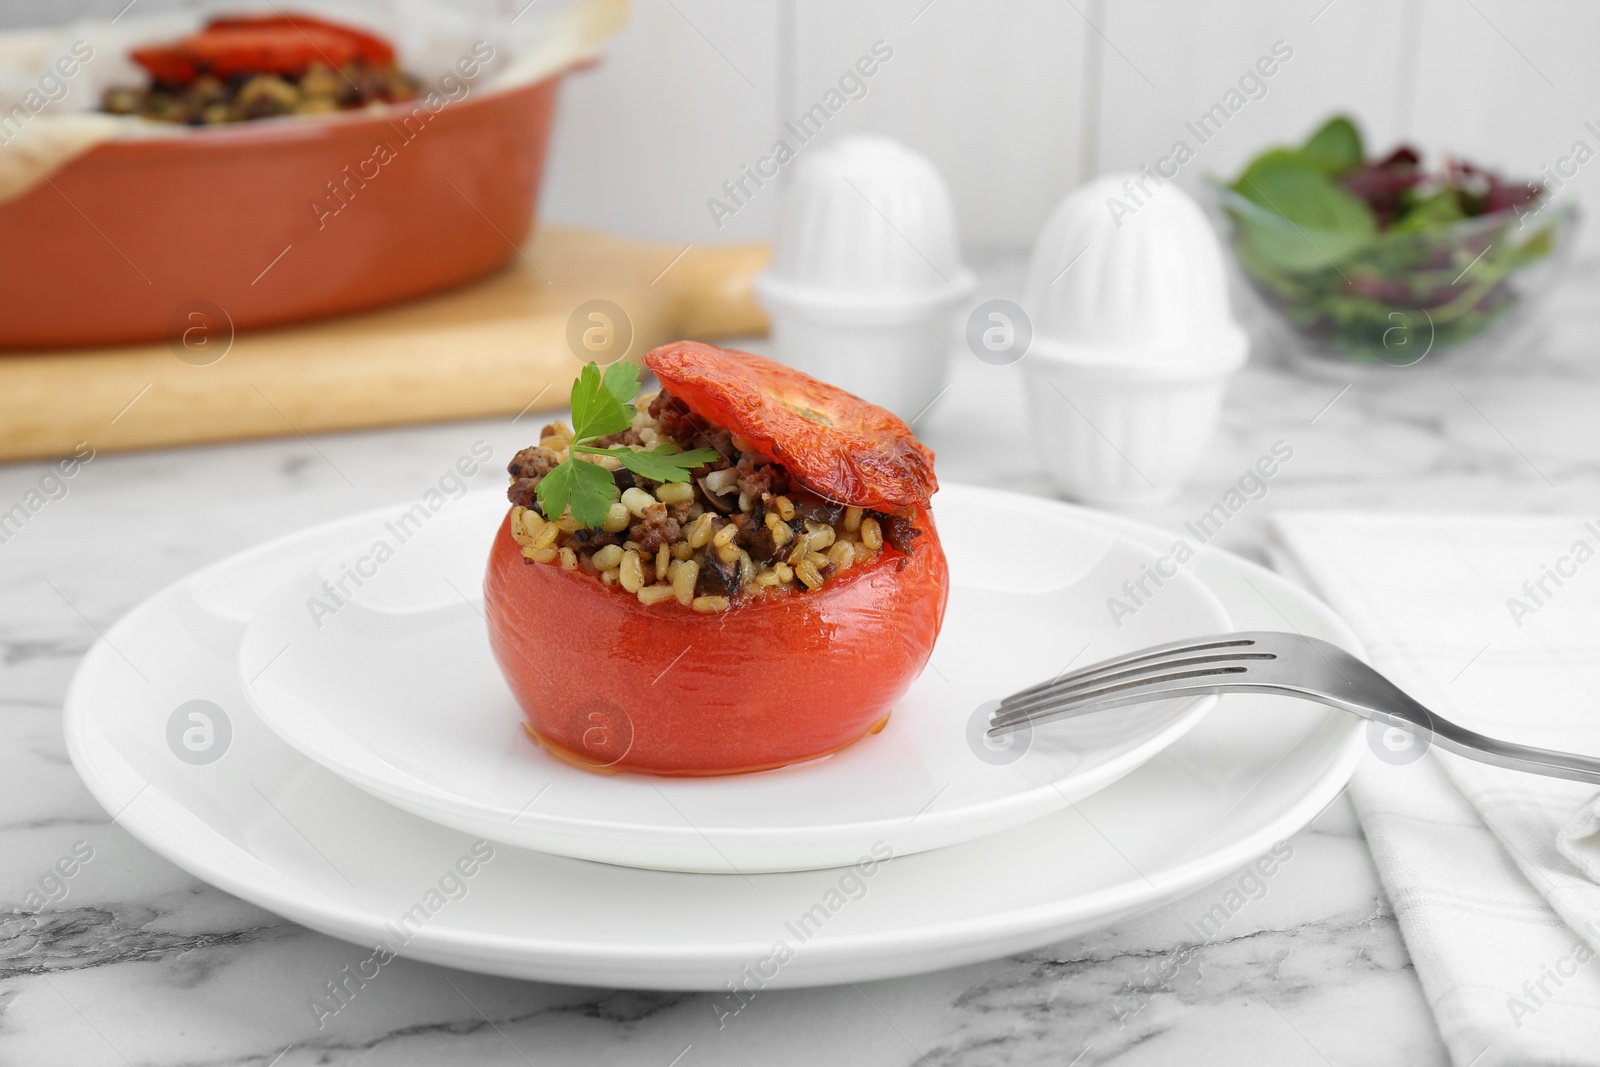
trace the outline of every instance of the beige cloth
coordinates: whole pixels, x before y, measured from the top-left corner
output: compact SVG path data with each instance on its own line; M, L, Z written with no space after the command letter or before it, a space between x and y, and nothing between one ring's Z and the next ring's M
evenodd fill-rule
M0 204L24 194L68 162L92 148L114 137L120 124L112 116L89 113L72 113L47 118L42 114L27 122L16 136L0 147Z

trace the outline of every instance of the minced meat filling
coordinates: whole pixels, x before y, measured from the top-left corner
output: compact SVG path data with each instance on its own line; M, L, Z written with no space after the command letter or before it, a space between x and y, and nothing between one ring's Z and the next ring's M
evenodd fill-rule
M921 532L908 515L883 513L826 501L793 482L783 467L764 458L723 427L708 424L665 391L642 398L630 429L595 442L600 447L630 446L647 449L669 440L684 449L711 448L720 454L715 462L694 470L688 483L657 483L623 468L613 456L583 456L609 469L619 492L601 529L582 529L567 513L551 521L539 509L536 492L540 480L567 458L572 432L560 422L544 426L539 445L518 451L507 468L513 480L507 494L514 507L511 530L528 562L553 564L591 574L653 605L671 600L703 612L722 611L743 597L820 588L849 568L878 559L885 548L908 555Z

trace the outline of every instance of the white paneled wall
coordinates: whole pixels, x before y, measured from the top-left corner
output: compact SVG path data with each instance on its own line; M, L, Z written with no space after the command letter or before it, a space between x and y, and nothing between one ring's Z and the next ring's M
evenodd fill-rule
M955 192L965 240L979 246L1025 246L1054 202L1089 175L1155 162L1182 139L1196 152L1179 181L1192 186L1206 173L1228 174L1268 143L1297 139L1335 109L1355 113L1376 149L1412 137L1434 157L1448 149L1522 176L1534 176L1583 142L1600 154L1600 137L1583 124L1600 125L1600 68L1589 55L1600 38L1600 5L1590 0L916 0L634 0L635 18L597 69L572 77L565 90L544 197L544 217L666 240L693 242L754 239L770 231L777 188L750 188L719 227L706 203L722 189L782 137L805 151L781 125L818 101L879 40L894 52L826 124L824 140L847 130L874 130L898 137L935 160ZM0 0L0 26L64 20L90 10L120 8L125 0ZM1600 161L1597 157L1561 191L1589 207L1585 247L1600 251ZM1186 126L1234 89L1246 102L1203 144ZM1278 42L1293 53L1259 83L1239 83ZM182 0L141 0L147 7L174 6Z
M789 0L795 10L793 101L797 110L811 105L877 40L893 48L893 58L882 66L867 97L842 109L829 130L872 131L892 135L932 158L953 188L967 237L988 244L1029 244L1038 223L1065 191L1085 178L1087 101L1092 89L1088 22L1069 4L1056 0L998 3L963 0L897 0L865 4L859 0Z
M770 231L776 189L760 190L717 228L705 202L767 150L773 140L782 80L778 66L778 8L768 0L635 0L632 24L611 44L600 67L570 78L563 90L544 193L545 217L657 239L690 242L757 239Z
M1474 0L1471 7L1454 0L1420 0L1422 12L1414 126L1418 138L1431 149L1449 149L1520 174L1537 175L1542 166L1555 167L1579 139L1600 154L1600 137L1584 127L1587 121L1600 128L1600 73L1592 53L1600 37L1600 5L1585 3L1531 4L1505 0ZM1600 250L1600 162L1589 162L1558 195L1575 195L1588 208L1586 247Z
M954 189L966 242L982 246L1025 246L1056 200L1092 174L1153 164L1181 138L1196 152L1178 180L1193 188L1206 173L1230 177L1262 146L1299 139L1335 110L1357 116L1374 151L1411 139L1434 159L1448 150L1527 178L1583 141L1600 154L1600 137L1582 126L1589 119L1600 129L1600 67L1589 55L1600 38L1600 3L1568 0L1151 0L772 0L720 5L704 0L636 0L636 23L615 47L611 64L568 94L546 215L684 242L749 236L770 226L771 188L763 190L719 232L702 204L685 206L684 197L708 196L797 111L815 102L878 39L894 47L894 57L828 125L825 138L846 130L872 130L898 137L933 158ZM763 91L718 96L738 80L696 32L666 25L675 6L736 62L769 38L775 52L751 58L746 71ZM1599 156L1563 189L1588 209L1584 248L1600 252L1600 161ZM625 177L605 172L643 143L674 161L674 175ZM1205 144L1185 127L1236 88L1246 101ZM1239 82L1279 42L1293 53L1258 84ZM694 59L681 81L663 85L658 76L681 48ZM683 121L663 130L660 114L679 113ZM698 108L714 110L697 122L687 114ZM736 109L768 105L767 116Z
M1195 150L1195 158L1183 168L1181 182L1190 186L1206 173L1232 178L1266 144L1301 140L1319 119L1340 109L1357 114L1370 137L1380 146L1394 140L1404 108L1401 73L1413 60L1414 42L1404 29L1410 0L1339 0L1317 13L1328 0L1243 0L1178 6L1162 0L1111 0L1103 30L1103 72L1097 101L1099 138L1096 171L1135 169L1169 152L1179 139ZM1201 128L1200 117L1219 104L1237 106L1230 116ZM1209 138L1203 144L1191 126Z
M604 68L572 80L556 136L555 167L546 201L547 217L613 227L658 238L692 241L750 237L769 231L777 188L770 183L737 205L719 189L783 139L801 156L809 148L784 126L835 92L844 102L827 120L818 141L849 131L873 130L900 138L934 160L954 188L968 236L980 243L1026 244L1049 206L1084 175L1088 24L1066 4L1039 2L980 4L965 0L766 0L635 0L635 22L616 43ZM737 209L719 225L706 201L714 197ZM865 57L874 73L862 78L857 65Z

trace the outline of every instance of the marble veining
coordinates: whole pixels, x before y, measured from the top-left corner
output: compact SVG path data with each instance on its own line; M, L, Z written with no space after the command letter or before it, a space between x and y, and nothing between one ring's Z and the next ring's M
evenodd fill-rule
M739 1064L1037 1064L1280 1063L1442 1064L1448 1062L1350 807L1342 798L1287 844L1294 857L1216 931L1196 928L1236 878L1106 931L1007 959L904 979L808 990L764 991L735 1017L720 1020L709 995L580 989L497 979L399 960L384 969L382 982L319 1028L307 996L356 949L283 920L190 878L112 826L71 771L60 735L59 707L76 660L107 624L164 584L241 548L313 523L415 496L479 438L504 462L536 429L526 420L454 424L231 445L95 458L0 551L0 1062L23 1064L251 1065L465 1063ZM1266 493L1228 521L1216 543L1260 560L1266 519L1277 508L1351 507L1420 510L1593 513L1600 504L1600 374L1593 357L1600 302L1590 298L1600 265L1584 264L1557 294L1543 340L1482 367L1452 366L1444 359L1374 374L1304 373L1260 350L1233 386L1222 426L1181 497L1137 516L1175 529L1208 507L1276 440L1295 448ZM1053 494L1029 444L1018 374L961 357L954 386L917 427L939 454L941 478ZM1022 263L1014 256L981 257L981 297L1015 295ZM94 857L38 907L41 876L80 842ZM0 468L0 507L22 497L44 468L23 463Z

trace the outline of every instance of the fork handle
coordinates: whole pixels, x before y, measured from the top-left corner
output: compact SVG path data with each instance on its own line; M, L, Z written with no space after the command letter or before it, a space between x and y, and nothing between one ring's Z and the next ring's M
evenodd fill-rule
M1277 682L1199 679L1170 683L1161 687L1162 698L1234 693L1279 695L1312 701L1357 714L1365 718L1400 727L1411 726L1425 731L1428 743L1475 762L1600 786L1600 759L1509 742L1483 735L1440 717L1384 680L1382 698L1386 708L1358 698L1354 692L1349 696ZM1136 691L1095 700L1096 711L1148 702L1152 698L1149 692ZM1034 726L1055 716L1048 713L1027 718Z
M1428 721L1411 724L1429 731L1432 745L1476 762L1508 769L1592 784L1600 785L1600 759L1505 741L1473 731L1423 709ZM1363 713L1370 719L1378 721L1398 721L1403 717L1375 710Z
M1286 684L1246 683L1225 683L1196 687L1195 692L1275 693L1313 701L1355 713L1368 719L1399 727L1410 726L1425 731L1427 742L1449 752L1477 762L1523 772L1600 785L1600 759L1510 742L1487 736L1440 717L1396 688L1386 698L1386 703L1397 706L1397 711L1319 691Z

